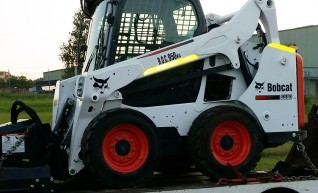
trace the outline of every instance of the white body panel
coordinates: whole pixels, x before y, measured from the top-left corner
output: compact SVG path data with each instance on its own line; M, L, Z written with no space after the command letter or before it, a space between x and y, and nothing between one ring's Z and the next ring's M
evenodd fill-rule
M298 130L297 88L296 75L295 54L287 52L283 52L275 48L270 47L266 47L263 52L260 62L260 66L252 84L240 98L240 101L244 102L257 116L263 127L266 132L273 132L296 131ZM274 97L270 100L255 100L255 96L263 96ZM256 84L255 82L263 84L263 88L255 88ZM282 60L286 60L286 64L283 64Z

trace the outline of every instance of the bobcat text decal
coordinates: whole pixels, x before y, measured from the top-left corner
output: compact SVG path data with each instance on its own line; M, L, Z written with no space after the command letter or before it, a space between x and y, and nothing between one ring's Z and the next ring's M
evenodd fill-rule
M293 98L293 93L292 95L293 87L292 83L287 84L271 83L267 83L265 84L265 82L259 83L255 81L255 89L260 93L263 91L261 90L265 90L265 85L266 85L267 88L266 89L268 93L273 93L282 92L285 94L274 94L260 95L256 95L255 98L257 100L292 100Z
M273 84L269 83L267 84L268 92L285 92L292 91L292 83L288 84L278 84L280 83Z
M95 81L95 84L94 82L93 86L96 91L100 91L100 94L103 94L105 90L106 89L110 88L108 86L108 81L110 77L109 77L105 79L98 79L94 77L93 77Z

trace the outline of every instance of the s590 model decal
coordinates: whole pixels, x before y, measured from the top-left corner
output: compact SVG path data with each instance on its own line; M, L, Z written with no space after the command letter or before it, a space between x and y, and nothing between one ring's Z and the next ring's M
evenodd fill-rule
M181 58L181 54L176 54L175 52L171 52L173 53L166 54L158 57L157 59L159 64L167 63L167 62L178 59L179 58Z
M280 95L259 95L255 96L255 100L292 100L293 95L291 94L282 94Z
M292 100L293 95L291 94L282 94L281 96L280 94L280 99L283 100Z

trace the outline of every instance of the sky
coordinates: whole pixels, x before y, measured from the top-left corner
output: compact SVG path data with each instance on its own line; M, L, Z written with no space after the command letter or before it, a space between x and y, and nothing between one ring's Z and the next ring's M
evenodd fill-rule
M25 76L29 79L36 79L42 77L44 72L63 68L63 64L59 59L60 50L59 48L63 42L67 42L69 35L73 27L72 23L74 14L80 7L80 0L0 0L0 67L0 71L9 71L12 75L19 76ZM316 11L316 2L312 0L293 1L289 0L276 0L277 18L279 30L290 29L310 25L318 25L318 14ZM223 15L239 10L248 0L200 0L205 13L213 13Z

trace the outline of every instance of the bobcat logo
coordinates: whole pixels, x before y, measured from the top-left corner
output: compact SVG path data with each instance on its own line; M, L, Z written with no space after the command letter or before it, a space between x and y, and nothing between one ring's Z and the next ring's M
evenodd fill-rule
M93 86L96 91L100 91L100 94L103 94L105 90L106 89L110 88L108 86L108 81L110 77L109 77L105 79L98 79L94 77L92 78L95 80L95 84L94 82Z
M256 90L259 90L259 92L262 92L260 91L264 89L264 83L266 82L260 83L259 83L255 81L256 84L255 87Z

